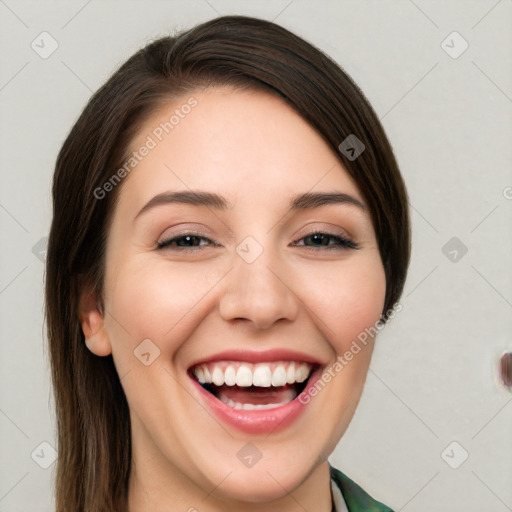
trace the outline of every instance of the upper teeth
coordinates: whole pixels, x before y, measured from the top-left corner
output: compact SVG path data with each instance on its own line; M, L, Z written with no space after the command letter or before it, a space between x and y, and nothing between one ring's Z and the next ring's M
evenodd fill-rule
M248 387L252 385L261 387L280 386L302 382L307 379L312 369L312 365L308 363L292 362L284 362L260 363L254 364L242 362L221 361L210 363L197 365L192 369L195 376L200 383L212 383L218 386L222 385Z

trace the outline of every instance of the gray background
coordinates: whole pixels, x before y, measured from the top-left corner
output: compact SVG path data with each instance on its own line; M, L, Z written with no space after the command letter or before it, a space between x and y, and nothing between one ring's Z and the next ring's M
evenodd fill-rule
M511 0L451 1L335 1L277 0L256 2L225 0L167 1L33 1L0 0L1 73L0 77L1 139L0 250L1 380L0 409L0 511L51 511L53 502L51 487L54 467L51 446L55 447L54 423L43 321L44 240L51 222L50 184L57 151L86 101L120 63L149 40L227 13L249 14L275 21L311 41L336 59L358 83L380 116L396 153L410 196L413 230L413 257L399 315L380 333L363 397L350 427L330 460L372 494L399 511L512 511L512 394L499 385L496 369L499 354L512 347L512 172L512 4ZM30 46L33 41L48 52L51 42L40 33L46 31L59 43L56 51L45 60ZM465 40L470 46L460 55ZM461 243L469 250L464 256Z

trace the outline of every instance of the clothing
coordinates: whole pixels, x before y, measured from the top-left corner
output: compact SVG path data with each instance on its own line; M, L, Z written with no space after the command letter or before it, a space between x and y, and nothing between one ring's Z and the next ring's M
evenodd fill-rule
M335 512L393 512L392 509L374 499L359 486L340 471L329 464L331 480L331 487L333 496Z
M332 512L348 512L348 509L340 490L338 486L331 477L331 482L332 504Z

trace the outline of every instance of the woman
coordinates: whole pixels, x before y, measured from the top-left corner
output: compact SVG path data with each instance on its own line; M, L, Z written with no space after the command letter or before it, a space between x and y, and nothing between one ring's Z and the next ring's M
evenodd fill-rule
M135 54L92 97L64 143L57 160L53 186L54 213L47 254L46 311L58 424L56 511L274 511L314 510L318 512L389 510L326 461L349 425L361 396L377 331L392 314L403 289L410 255L410 231L406 189L381 124L363 94L338 65L308 43L274 23L248 17L228 16L211 20L179 35L157 40Z

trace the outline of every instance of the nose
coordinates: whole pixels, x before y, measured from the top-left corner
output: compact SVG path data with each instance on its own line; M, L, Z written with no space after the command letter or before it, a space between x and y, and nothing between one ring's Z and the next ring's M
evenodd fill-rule
M279 321L287 320L292 321L296 319L299 310L300 302L293 290L293 283L290 283L290 276L284 272L283 266L273 252L269 250L265 250L253 261L246 258L243 252L235 252L233 258L233 267L226 277L223 288L219 307L222 318L227 321L242 320L252 324L255 329L267 329Z

